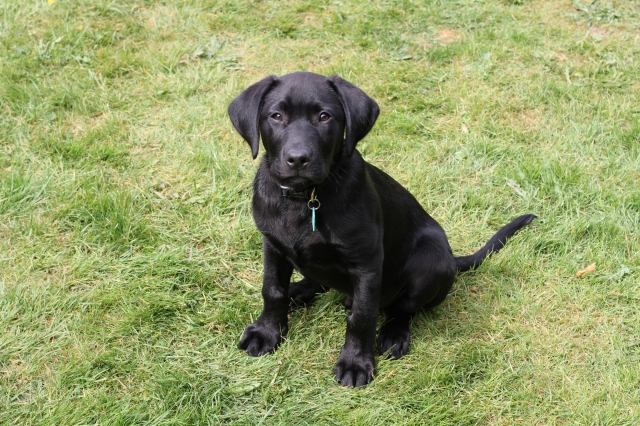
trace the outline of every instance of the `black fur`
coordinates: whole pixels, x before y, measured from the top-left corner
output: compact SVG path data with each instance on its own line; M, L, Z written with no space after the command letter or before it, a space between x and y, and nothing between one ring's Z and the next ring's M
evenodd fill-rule
M377 316L382 308L386 314L388 322L378 331L377 346L380 352L396 359L407 353L410 341L409 324L411 315L422 309L436 306L446 298L458 271L465 271L478 266L486 256L501 249L507 239L533 219L534 215L521 216L504 227L476 254L464 257L454 257L444 231L407 190L381 170L363 160L355 146L373 127L379 112L376 102L355 86L335 75L329 77L299 72L278 78L271 76L247 88L229 105L229 116L236 129L250 145L255 159L260 137L266 150L254 182L253 215L258 228L263 235L264 276L262 291L264 308L259 318L246 328L239 347L252 356L259 356L275 350L288 330L287 313L293 307L310 303L317 293L333 288L348 295L344 305L352 310L348 315L346 338L335 369L335 377L344 386L364 386L373 379ZM282 186L299 191L314 189L321 206L316 212L317 231L312 231L308 200L282 196ZM289 285L294 268L304 276L303 281Z

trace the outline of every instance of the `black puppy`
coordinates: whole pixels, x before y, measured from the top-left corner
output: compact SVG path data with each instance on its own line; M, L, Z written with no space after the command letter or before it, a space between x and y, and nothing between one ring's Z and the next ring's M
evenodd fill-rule
M387 322L378 332L377 345L380 352L396 359L407 353L410 339L410 316L421 309L434 307L444 300L451 287L457 273L479 266L486 256L501 249L508 238L534 218L531 214L519 217L504 227L480 250L471 256L454 257L444 231L408 191L381 170L365 162L355 146L372 128L379 114L378 104L361 90L338 76L326 77L311 73L299 72L280 77L270 76L250 86L231 102L228 112L233 125L251 147L253 157L257 157L260 138L266 151L254 181L253 215L258 228L263 235L264 274L262 292L265 307L257 321L246 328L239 347L252 356L259 356L275 350L288 330L288 313L290 305L310 303L317 293L332 287L348 295L345 305L352 309L347 319L346 339L335 369L335 377L344 386L364 386L372 380L374 371L374 345L379 309L385 310ZM302 274L303 281L289 285L294 268Z

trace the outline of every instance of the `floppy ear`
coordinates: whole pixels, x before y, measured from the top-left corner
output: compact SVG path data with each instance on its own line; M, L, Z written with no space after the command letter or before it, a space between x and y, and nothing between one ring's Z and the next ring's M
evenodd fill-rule
M231 121L237 131L250 145L254 160L258 154L260 136L259 131L259 118L260 110L264 97L277 80L276 76L268 76L247 88L237 97L231 102L228 108L228 113Z
M348 157L351 157L355 149L357 142L364 138L373 127L379 114L379 105L363 91L354 85L334 74L328 78L329 83L338 95L342 104L345 113L346 123L345 151Z

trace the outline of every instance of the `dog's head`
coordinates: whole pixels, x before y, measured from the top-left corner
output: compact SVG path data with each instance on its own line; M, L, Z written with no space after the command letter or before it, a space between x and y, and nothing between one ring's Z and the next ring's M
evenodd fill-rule
M357 87L336 75L328 77L306 72L298 72L280 77L270 76L250 86L231 102L228 111L234 127L249 144L254 158L258 155L260 137L266 152L270 173L281 185L296 188L302 188L322 183L327 177L332 164L343 155L350 157L353 153L356 145L372 128L379 114L378 104Z

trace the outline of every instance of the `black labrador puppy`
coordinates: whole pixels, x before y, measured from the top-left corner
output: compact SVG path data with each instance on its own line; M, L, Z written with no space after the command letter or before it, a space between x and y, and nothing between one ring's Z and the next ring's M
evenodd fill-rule
M530 214L518 217L495 234L482 249L470 256L454 257L443 229L422 207L410 193L387 174L365 161L355 147L372 128L379 114L378 104L360 89L336 75L328 77L306 72L298 72L280 77L270 76L250 86L231 102L228 111L233 125L250 146L255 159L261 138L266 153L262 159L254 182L253 215L258 228L263 235L264 274L262 292L264 307L258 319L246 328L239 347L252 356L260 356L276 349L288 329L288 312L291 306L310 303L316 294L332 288L348 294L345 306L351 309L347 319L346 339L335 369L335 377L344 386L362 387L372 380L374 371L374 347L378 314L383 309L388 319L378 332L377 345L380 352L396 359L407 353L410 339L410 317L417 311L439 305L449 292L457 273L477 267L487 255L498 251L515 232L530 223L535 216ZM294 268L305 278L299 282L289 285Z

